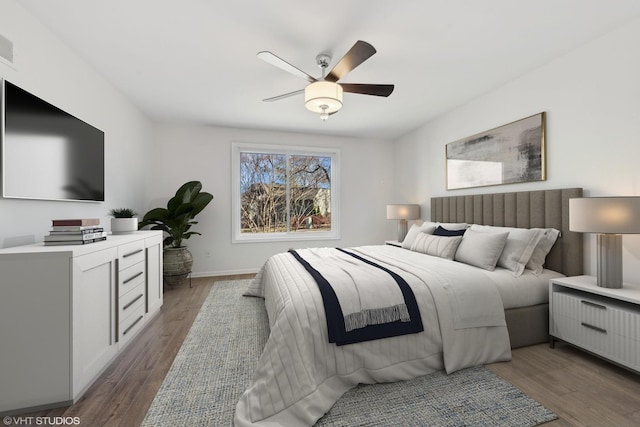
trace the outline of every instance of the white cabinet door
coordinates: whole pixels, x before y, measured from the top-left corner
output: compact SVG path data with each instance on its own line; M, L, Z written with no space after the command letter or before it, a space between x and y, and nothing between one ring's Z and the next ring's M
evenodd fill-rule
M147 297L146 312L152 314L159 310L163 303L162 259L163 254L162 241L162 237L160 237L146 239L146 260L147 284L146 293Z
M70 316L70 280L69 273L70 253L57 253L23 254L0 254L0 412L48 404L52 402L70 402Z
M111 248L72 258L73 282L73 319L72 323L73 349L73 390L72 394L74 399L81 394L84 390L116 354L118 349L115 341L116 299L116 270L117 248Z

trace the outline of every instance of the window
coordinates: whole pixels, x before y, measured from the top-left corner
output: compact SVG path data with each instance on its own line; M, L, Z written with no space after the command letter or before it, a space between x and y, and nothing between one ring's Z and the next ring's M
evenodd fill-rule
M233 242L253 241L339 239L338 182L339 151L335 149L323 149L262 145L238 144L234 143L232 151L233 197Z

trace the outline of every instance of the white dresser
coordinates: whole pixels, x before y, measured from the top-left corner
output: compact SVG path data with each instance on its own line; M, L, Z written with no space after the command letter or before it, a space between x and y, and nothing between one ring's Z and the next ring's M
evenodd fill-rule
M106 241L79 246L46 246L42 244L0 249L0 414L10 414L50 407L69 405L77 400L100 374L159 310L162 304L162 231L139 231L129 235L109 235Z
M621 289L610 289L596 286L596 278L589 276L578 276L550 280L550 334L552 338L552 345L555 338L560 339L632 370L640 373L640 286L625 283Z

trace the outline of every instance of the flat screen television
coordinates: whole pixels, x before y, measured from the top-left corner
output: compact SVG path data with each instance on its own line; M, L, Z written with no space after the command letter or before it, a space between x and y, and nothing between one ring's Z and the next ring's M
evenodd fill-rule
M2 170L2 196L8 198L83 201L104 201L104 132L69 114L6 80L2 80L2 111L0 135Z

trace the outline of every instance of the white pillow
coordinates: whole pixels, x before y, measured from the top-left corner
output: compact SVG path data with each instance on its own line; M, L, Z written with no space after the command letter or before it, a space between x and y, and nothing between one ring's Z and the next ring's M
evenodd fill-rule
M509 232L495 233L480 232L470 229L465 232L454 257L454 260L461 262L491 271L493 271L502 252L509 234Z
M411 247L411 250L425 254L453 260L456 251L462 239L462 236L448 237L431 235L423 232L424 233L419 233Z
M414 242L419 233L423 232L428 234L432 234L435 230L436 226L431 223L426 222L421 225L413 224L410 228L402 243L402 248L411 249Z
M538 229L531 229L508 227L486 226L474 224L470 228L475 231L495 233L498 232L508 232L508 237L502 252L497 262L497 266L504 268L512 272L517 277L523 273L527 263L530 259L537 245L545 231Z
M545 229L538 229L543 231L543 235L536 246L531 257L526 265L526 269L532 270L535 275L541 274L543 270L546 258L546 257L555 243L560 234L559 230L552 228Z

